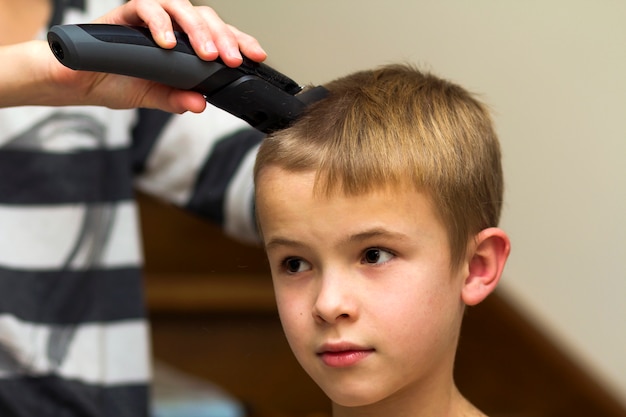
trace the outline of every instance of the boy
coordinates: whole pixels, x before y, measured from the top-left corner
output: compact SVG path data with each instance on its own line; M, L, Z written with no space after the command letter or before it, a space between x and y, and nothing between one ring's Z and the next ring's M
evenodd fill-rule
M465 306L479 303L496 288L510 250L509 237L498 227L503 191L499 144L486 108L460 87L407 66L389 66L373 71L360 72L327 84L330 96L314 105L294 125L267 138L260 147L255 168L257 219L269 260L280 317L291 348L301 365L332 400L334 416L463 416L484 415L458 392L453 379L453 363Z

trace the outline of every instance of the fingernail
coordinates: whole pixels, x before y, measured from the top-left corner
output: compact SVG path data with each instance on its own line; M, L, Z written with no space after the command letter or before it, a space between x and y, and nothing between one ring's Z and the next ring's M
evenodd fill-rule
M242 56L239 50L237 49L230 49L227 54L230 58L236 59L239 60L243 60Z
M218 52L217 48L214 42L210 40L205 43L205 52L208 53L214 53Z
M167 42L174 43L176 42L176 38L173 32L169 31L168 31L166 32L165 33L165 39Z

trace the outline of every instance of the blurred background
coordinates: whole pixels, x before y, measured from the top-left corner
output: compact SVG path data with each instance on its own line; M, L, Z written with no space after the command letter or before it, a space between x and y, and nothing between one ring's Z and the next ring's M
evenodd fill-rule
M596 391L594 395L616 410L626 406L626 162L626 2L616 0L586 1L547 1L445 0L437 1L393 0L387 1L355 0L298 2L283 0L245 1L212 0L206 3L214 7L224 20L257 37L269 55L267 63L301 83L319 84L353 71L394 62L409 62L460 84L476 94L491 107L503 149L506 193L502 226L510 235L514 249L498 294L503 307L523 329L550 352L546 357L562 362L565 376L575 374ZM165 269L148 253L148 266L153 272ZM147 251L159 249L148 241ZM536 412L528 415L565 415ZM479 331L483 325L478 321L472 325ZM519 329L504 322L502 328ZM511 339L512 344L522 348L521 342Z

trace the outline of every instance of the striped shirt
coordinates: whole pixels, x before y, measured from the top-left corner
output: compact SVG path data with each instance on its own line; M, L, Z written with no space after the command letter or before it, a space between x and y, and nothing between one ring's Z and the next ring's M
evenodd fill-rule
M150 352L141 277L142 253L136 207L133 197L135 187L222 225L226 233L243 240L256 240L252 203L253 193L251 172L257 146L263 135L240 120L211 106L202 114L171 115L153 110L113 110L96 107L23 107L0 109L0 416L54 416L148 416L149 408ZM53 23L73 23L90 21L122 3L118 0L56 0Z

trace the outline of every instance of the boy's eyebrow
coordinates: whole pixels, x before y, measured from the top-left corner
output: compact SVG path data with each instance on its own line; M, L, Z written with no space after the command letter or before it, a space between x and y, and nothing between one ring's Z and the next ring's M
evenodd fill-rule
M282 237L278 236L280 237L276 237L269 239L265 246L266 249L271 248L276 246L299 247L304 247L305 245L301 242L295 240Z
M403 240L407 240L408 236L402 233L390 231L386 229L378 227L356 233L348 236L344 239L342 239L341 244L351 243L365 241L369 239L382 237ZM297 248L301 248L306 246L305 244L299 241L283 237L278 236L270 239L265 245L266 249L278 246L283 246Z
M383 228L376 227L371 229L360 232L349 236L345 239L345 243L356 242L364 241L372 238L376 238L381 237L397 239L404 240L408 239L408 236L402 233L391 231L387 229Z

